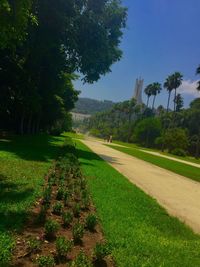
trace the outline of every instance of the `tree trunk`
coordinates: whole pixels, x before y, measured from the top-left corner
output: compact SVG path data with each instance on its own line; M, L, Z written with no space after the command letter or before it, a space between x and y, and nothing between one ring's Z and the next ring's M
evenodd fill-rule
M23 112L21 119L20 126L20 134L23 135L24 133L24 121L25 117Z
M170 101L171 91L169 91L168 99L167 108L167 114L169 110L169 105Z
M176 101L177 89L175 89L174 103L174 112L176 112Z
M148 109L149 103L150 95L149 97L148 95L147 100L147 107Z
M154 108L156 95L154 95L152 107L152 111Z

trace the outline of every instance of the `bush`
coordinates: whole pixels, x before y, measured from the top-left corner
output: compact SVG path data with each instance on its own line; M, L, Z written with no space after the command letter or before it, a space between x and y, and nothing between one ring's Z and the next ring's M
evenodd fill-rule
M84 228L82 224L78 223L77 223L73 226L72 230L73 238L75 243L81 242L84 232Z
M79 217L80 215L81 209L80 204L76 203L73 208L73 212L75 217Z
M63 188L59 188L57 192L56 200L57 199L58 200L62 200L64 197L64 192L65 192Z
M165 133L163 137L164 139L164 144L167 149L171 152L176 149L186 150L188 146L188 138L185 130L180 128L176 128L172 129L168 129Z
M51 267L55 266L55 261L53 257L51 256L40 256L37 260L38 266L41 267Z
M111 247L106 243L97 243L94 249L93 254L96 259L96 260L100 261L104 259L107 256L111 254Z
M46 187L43 193L43 203L45 204L49 204L50 203L52 190L50 185L47 187Z
M65 189L63 197L64 201L64 206L66 206L69 199L69 192L66 190Z
M64 227L68 227L72 222L73 220L73 216L71 212L66 212L65 214L64 212L62 216L63 222Z
M57 254L59 258L66 257L68 253L71 249L72 247L72 242L68 240L64 237L58 237L56 240L56 248Z
M172 149L171 153L178 156L185 157L186 155L186 153L183 149L177 148L173 150Z
M45 233L48 238L50 238L54 237L59 228L59 226L58 222L50 219L45 223Z
M88 258L83 251L81 251L74 261L72 263L70 267L91 267L93 266Z
M36 224L42 224L46 221L47 211L49 205L47 204L48 205L44 204L46 205L42 206L38 215L36 218Z
M40 250L41 246L41 241L35 238L30 238L27 243L28 245L29 250L32 252L36 252Z
M62 213L63 207L62 203L58 202L54 204L53 209L53 213L57 215L60 215Z
M10 265L12 255L12 251L15 245L14 240L7 235L5 234L1 234L0 245L0 246L2 249L0 251L0 266L2 267L6 267Z
M96 215L92 214L91 214L87 216L86 221L86 226L90 231L94 231L95 227L97 224L97 219Z

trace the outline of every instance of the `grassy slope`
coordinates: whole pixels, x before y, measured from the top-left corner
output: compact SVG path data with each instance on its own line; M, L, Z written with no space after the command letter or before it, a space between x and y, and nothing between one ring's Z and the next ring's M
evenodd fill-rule
M168 266L178 267L182 266L187 267L200 267L200 237L196 235L188 228L176 219L169 216L154 200L132 184L124 177L96 155L89 150L86 146L79 141L76 141L77 145L77 151L84 173L88 178L89 188L101 220L104 231L107 238L112 244L114 248L113 254L118 267L139 267L143 266L147 267Z
M28 209L33 203L35 199L41 192L41 186L44 180L44 176L47 172L53 160L58 152L59 146L63 143L64 137L35 136L37 137L15 137L9 140L0 139L0 214L0 252L6 241L8 246L10 242L10 235L8 231L20 230L26 217Z
M134 148L135 147L129 148L121 147L113 145L108 145L111 147L115 149L125 153L143 160L149 162L153 164L171 171L189 178L198 181L200 181L200 169L189 165L172 160L157 156L146 153Z
M156 149L151 149L143 147L138 146L137 144L129 143L118 141L114 141L113 143L119 144L130 148L134 148L141 149L149 151L161 153L159 154L164 155L179 159L194 163L200 164L200 159L196 159L193 157L185 156L187 157L182 157L178 156L165 152L161 152L160 150Z

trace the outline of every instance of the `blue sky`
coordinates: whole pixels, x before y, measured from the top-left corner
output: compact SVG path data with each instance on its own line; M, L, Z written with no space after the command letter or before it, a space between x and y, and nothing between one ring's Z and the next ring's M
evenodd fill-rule
M81 97L86 97L103 100L112 100L117 102L132 98L135 81L137 77L142 76L146 85L153 82L158 82L163 83L167 76L175 71L180 71L184 76L184 81L180 90L184 97L186 107L191 100L198 96L198 94L195 89L198 78L195 74L195 70L200 63L200 23L199 18L200 0L124 0L123 3L128 9L128 16L127 27L125 30L121 45L123 52L123 56L121 60L112 66L112 72L101 78L98 82L91 85L85 84L84 86L80 80L75 82L76 89L81 90ZM167 94L164 89L158 97L156 101L157 105L166 103ZM146 97L142 96L145 103Z

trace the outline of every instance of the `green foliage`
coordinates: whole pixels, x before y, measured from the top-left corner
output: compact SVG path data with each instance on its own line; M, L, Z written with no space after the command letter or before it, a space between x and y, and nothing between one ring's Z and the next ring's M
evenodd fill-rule
M49 238L50 238L54 237L56 233L59 229L59 223L57 221L50 219L45 223L45 235Z
M91 230L89 231L94 231L95 229L96 224L97 226L97 219L96 215L92 214L89 214L86 219L86 225L87 229Z
M187 156L186 155L186 153L183 149L177 148L173 150L172 149L171 153L178 156L183 157Z
M109 244L105 243L97 243L94 249L93 254L96 259L100 261L104 259L107 256L111 254L111 248Z
M39 256L39 258L37 260L38 267L52 267L56 265L55 262L54 258L51 256Z
M52 211L54 214L59 215L62 213L63 207L62 203L60 202L56 202L53 206Z
M174 128L172 129L168 129L165 133L163 137L164 141L164 144L167 149L171 152L176 149L181 149L185 151L187 149L188 143L188 138L185 130L183 129L178 128Z
M134 129L134 133L133 137L134 141L135 141L140 144L149 147L154 146L156 138L160 136L161 132L161 123L159 119L155 118L147 118L138 122Z
M32 252L38 252L40 250L41 246L41 241L37 239L32 237L32 238L29 239L27 243L28 245L29 250Z
M67 257L68 252L70 252L72 248L72 242L68 240L64 237L58 237L56 240L56 248L57 254L59 258L66 257Z
M56 199L58 200L62 200L64 197L65 191L63 187L59 187L57 193Z
M75 217L79 217L80 216L81 208L80 204L78 203L76 203L73 207L73 212Z
M67 227L72 223L73 219L73 214L72 213L68 211L68 212L63 213L62 217L63 221L64 228L65 227Z
M76 258L71 264L70 267L91 267L93 266L91 262L88 257L87 257L83 251L81 251Z
M13 248L14 250L15 243L13 239L8 234L2 233L1 232L0 245L0 266L5 267L9 266L11 262L12 252Z
M77 243L81 242L82 238L84 234L84 226L80 223L79 222L77 223L73 226L72 231L74 242L75 243Z

